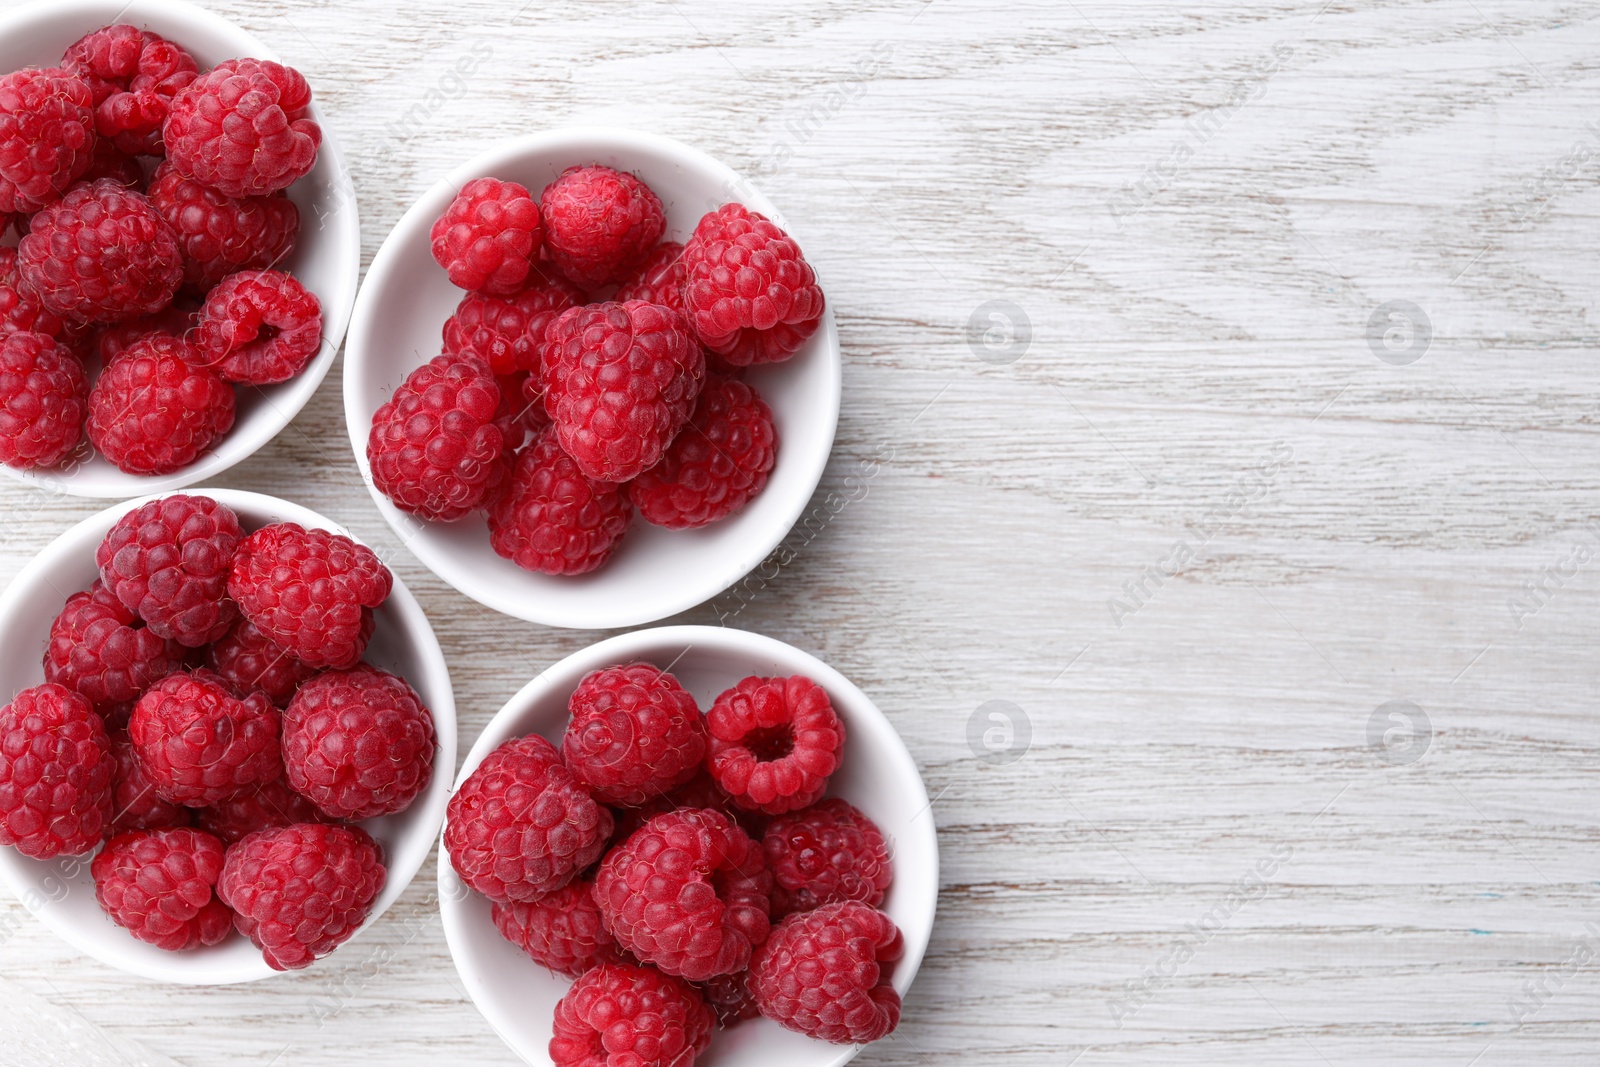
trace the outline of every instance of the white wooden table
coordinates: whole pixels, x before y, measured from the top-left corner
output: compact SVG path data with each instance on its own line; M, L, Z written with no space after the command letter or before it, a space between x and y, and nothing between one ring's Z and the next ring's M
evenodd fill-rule
M888 0L872 4L536 2L493 0L217 0L309 75L356 169L368 256L408 203L451 167L499 138L558 124L630 124L686 139L745 171L783 207L824 278L844 338L846 399L833 463L821 489L850 499L731 623L812 649L856 681L890 714L925 773L944 855L939 925L898 1034L860 1056L872 1066L1263 1063L1592 1064L1599 1060L1600 738L1594 620L1600 611L1600 387L1591 304L1600 278L1600 3L1522 0L1191 2ZM123 1058L192 1065L513 1063L459 989L429 898L431 863L380 926L328 964L238 989L147 986L69 950L10 901L0 904L0 1013L69 1012ZM598 638L490 617L399 552L398 569L428 609L454 673L465 747L497 707L544 665ZM359 485L344 433L337 371L291 428L221 483L294 497L386 546L395 542ZM3 577L96 503L47 504L6 483ZM868 457L886 457L874 478L845 482Z

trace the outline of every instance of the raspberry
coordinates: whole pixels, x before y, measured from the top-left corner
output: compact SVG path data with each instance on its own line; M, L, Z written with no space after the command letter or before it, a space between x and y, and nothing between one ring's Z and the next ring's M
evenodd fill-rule
M129 346L117 360L102 372L90 392L87 431L91 444L122 471L140 474L165 474L188 466L234 423L235 398L233 389L211 370L193 364L193 347L176 338L160 333L149 335Z
M53 338L40 333L20 332L0 336L0 462L17 469L57 466L75 450L82 439L89 389L81 362L68 349Z
M683 269L681 257L684 245L678 242L666 241L657 246L631 276L622 282L614 298L618 302L639 300L667 307L682 314L684 310L682 293Z
M0 712L0 845L13 845L24 855L38 860L87 853L97 845L110 821L115 763L103 724L86 699L61 685L49 682L20 691Z
M231 911L214 895L224 864L224 844L212 835L186 827L129 831L113 837L91 863L96 898L107 915L135 938L169 951L182 951L221 943L233 930Z
M246 58L224 61L194 81L172 99L163 132L168 159L179 172L232 198L259 196L285 189L313 168L321 138L320 127L309 116L312 93L304 78L296 70L270 61Z
M443 354L413 371L374 415L367 445L367 456L374 485L400 509L427 519L450 522L472 513L507 476L502 431L495 422L502 400L501 389L486 365L473 357Z
M153 313L169 305L183 277L181 255L173 232L144 195L108 177L75 187L31 218L28 234L18 244L18 269L22 279L48 309L67 318L88 323L112 322Z
M733 974L716 976L698 985L702 995L715 1014L721 1028L731 1028L739 1023L759 1016L759 1009L748 985L748 971Z
M150 685L181 667L185 650L177 642L164 639L149 629L98 580L89 590L73 594L51 625L43 662L45 679L75 690L97 708L136 699Z
M216 676L202 669L172 674L154 684L136 703L129 721L129 733L142 770L163 798L190 806L203 806L224 800L256 784L272 780L283 772L279 748L279 714L262 693L239 700L229 694Z
M614 823L608 810L598 804L564 766L555 747L542 737L534 735L506 742L488 755L450 798L443 842L456 872L468 886L495 902L528 901L559 889L601 856Z
M804 808L822 798L830 776L838 767L846 733L824 690L810 679L799 675L786 678L748 677L720 695L706 716L710 738L706 765L712 775L740 807L777 815Z
M81 329L45 307L34 292L21 280L17 265L18 255L16 248L0 246L0 335L16 332L34 332L48 335L69 344Z
M596 798L610 804L636 806L694 778L704 756L706 741L704 721L694 700L673 675L647 663L634 663L592 672L582 679L569 699L570 720L563 738L563 758L575 776L589 787Z
M632 509L622 486L589 479L562 449L553 427L546 429L518 454L505 490L490 506L487 520L493 551L527 570L554 575L586 574L607 562L627 528Z
M385 883L387 875L377 843L360 827L298 824L254 832L227 850L217 895L235 912L235 926L262 950L266 962L275 970L301 969L344 942L360 928Z
M548 276L535 269L523 289L507 297L469 291L443 327L443 349L445 353L475 357L486 363L496 375L538 370L545 328L561 312L585 302L583 294L563 278Z
M0 213L32 214L54 199L89 167L95 144L95 122L92 87L77 76L58 68L20 70L0 77Z
M846 901L789 917L777 926L752 961L749 983L762 1015L793 1031L838 1044L861 1044L881 1039L897 1027L902 1001L889 982L894 963L903 955L903 936L889 917L860 902Z
M650 968L614 963L595 967L578 978L556 1006L548 1054L554 1067L690 1067L710 1043L714 1020L698 991L688 984Z
M703 768L688 782L638 806L616 810L617 826L612 838L613 842L621 842L656 815L676 810L693 809L711 809L722 813L739 825L754 840L760 841L765 831L766 817L760 814L743 810L734 804L730 797Z
M283 778L279 777L249 788L240 793L196 811L196 825L231 845L258 830L304 823L331 823L336 821L323 814L311 801L294 792Z
M125 24L105 27L84 36L68 48L62 59L62 67L83 78L93 90L97 132L111 140L119 150L130 155L161 155L163 147L161 133L172 97L199 77L196 62L184 49L155 34Z
M830 798L802 811L779 816L768 825L763 843L767 866L774 876L773 914L778 917L852 899L876 907L881 904L893 874L888 848L876 824L843 799Z
M637 477L629 486L630 498L646 521L672 529L690 529L716 522L740 510L763 489L775 462L777 438L770 409L751 384L714 374L706 382L689 425L677 435L660 462Z
M287 784L330 816L354 821L403 811L427 785L431 777L436 738L431 714L404 679L363 664L348 671L327 671L302 685L283 714L282 746Z
M199 306L181 298L163 310L150 315L103 326L96 330L92 339L92 351L100 357L102 369L116 361L138 341L155 334L162 334L177 340L185 339L196 323Z
M430 230L432 256L447 272L451 283L463 289L505 295L521 289L541 249L543 237L539 208L524 185L486 177L468 181Z
M112 753L115 761L110 832L119 833L134 830L150 830L189 826L194 816L190 809L163 799L140 767L133 745L124 732L111 737Z
M652 251L666 227L661 201L649 187L633 175L599 165L570 167L544 189L539 200L545 228L545 245L549 258L566 277L583 289L594 290L627 277Z
M547 409L559 432L561 444L587 476L599 480L624 483L656 464L689 418L705 375L704 356L677 313L657 305L637 301L590 305L566 311L548 327L541 361Z
M296 204L283 193L234 199L182 175L169 163L163 163L153 176L147 195L152 205L175 233L181 253L186 285L205 293L235 271L276 267L295 251L301 218Z
M233 555L244 534L235 513L217 501L201 495L176 494L148 502L122 515L96 549L96 562L107 588L131 611L143 619L153 634L192 648L205 646L227 634L239 613L227 596L227 586Z
M316 675L316 670L296 659L266 636L248 619L240 618L231 631L208 648L205 657L206 666L216 673L230 693L241 699L255 691L264 692L276 706L285 707L302 682Z
M210 291L201 309L193 340L199 362L216 370L225 381L264 386L288 380L299 374L318 352L322 337L322 317L319 299L287 273L274 270L243 270L226 277Z
M814 332L824 310L824 296L797 243L772 221L737 204L728 204L702 218L682 253L683 300L689 322L702 343L733 366L785 360Z
M760 848L724 814L709 810L683 810L657 815L606 856L596 876L595 897L607 924L620 945L669 974L696 981L743 970L749 964L752 948L767 939L770 875L764 867Z
M593 882L578 880L533 901L492 904L491 915L499 932L537 963L556 973L575 978L598 964L626 962L628 958L605 927L593 895Z
M241 542L234 559L228 590L245 615L266 637L311 667L349 668L359 662L374 626L371 611L386 599L393 585L392 575L372 550L342 535L319 529L308 530L294 523L278 523L261 528Z

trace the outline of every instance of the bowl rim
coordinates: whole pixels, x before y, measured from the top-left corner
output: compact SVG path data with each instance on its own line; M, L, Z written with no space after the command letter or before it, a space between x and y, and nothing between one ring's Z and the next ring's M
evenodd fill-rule
M131 480L125 487L94 487L58 470L21 470L0 464L0 473L16 481L49 492L88 499L117 500L139 495L169 493L212 478L249 459L286 430L314 396L332 368L347 332L361 277L361 236L358 198L338 135L330 126L314 92L309 114L323 130L317 162L327 158L332 178L330 194L338 209L316 219L319 228L338 227L326 254L338 273L348 280L348 297L333 306L319 293L325 329L317 354L301 373L288 382L268 387L239 386L276 412L267 432L230 459L216 450L234 435L233 428L187 467L165 475L139 475L116 471L118 478ZM215 35L249 42L249 56L281 63L280 54L243 26L186 0L130 0L111 18L140 17L143 5L158 9L163 17L194 24ZM0 15L0 40L23 33L35 23L65 21L119 8L119 0L33 0ZM283 391L288 403L282 403L265 390L291 386Z
M394 574L392 591L382 608L394 608L398 627L419 645L419 675L405 681L427 694L438 745L431 782L406 811L418 811L419 823L386 853L386 883L376 905L356 933L333 951L337 952L367 930L400 898L428 858L441 831L458 749L458 724L452 684L443 651L422 607L398 574ZM141 957L124 957L91 932L65 920L56 908L35 909L27 904L32 887L13 848L0 848L0 877L28 911L70 945L108 965L143 978L183 985L228 985L268 978L276 973L259 957L225 976L185 976L185 964L195 957L184 953L168 953L158 959L171 966L145 966ZM38 593L41 584L52 586L49 572L87 546L90 552L119 517L149 502L175 493L158 493L111 505L66 529L17 572L0 595L0 619L10 618L21 600ZM205 488L186 492L210 497L236 511L265 512L280 521L290 521L360 539L336 522L303 505L266 494L237 489Z
M362 395L356 371L372 362L369 338L380 309L381 293L407 243L426 234L436 212L426 206L475 177L485 175L530 153L568 149L575 153L596 141L611 141L620 154L638 148L670 157L713 175L726 195L724 202L740 202L794 232L782 213L746 177L698 148L659 134L611 125L569 125L501 140L447 173L414 200L383 240L364 277L352 312L342 373L346 428L361 477L380 514L422 565L464 595L503 614L544 625L576 629L608 629L648 625L706 602L734 585L778 548L794 529L815 494L833 451L842 401L843 361L832 302L828 302L816 336L824 343L815 357L824 360L827 382L824 408L813 415L824 428L825 445L790 461L804 464L801 487L773 525L774 536L751 541L698 584L684 581L676 595L663 597L653 606L618 609L550 606L538 598L522 597L485 579L473 579L473 568L417 536L430 525L400 510L375 486L365 451L371 425L356 418Z
M496 711L467 751L451 793L459 789L484 758L504 741L527 733L514 724L537 703L562 688L570 690L587 671L633 660L648 649L665 645L703 646L748 655L754 660L792 665L822 686L836 703L850 707L852 734L867 728L885 751L896 781L915 783L911 801L918 804L918 812L895 838L894 854L900 858L904 841L913 834L920 840L917 854L923 858L922 870L910 873L921 890L908 893L907 900L918 921L913 929L901 925L906 951L895 967L893 984L902 997L906 996L926 955L936 918L940 879L938 837L921 771L892 723L868 695L836 669L809 652L772 637L741 629L701 625L679 625L635 630L605 639L573 652L540 672ZM438 840L437 891L441 920L452 962L478 1012L512 1052L530 1064L546 1062L528 1059L502 1028L510 1022L485 1006L486 985L475 966L465 964L470 952L463 903L472 896L449 862L442 825ZM866 1047L817 1044L838 1051L834 1059L819 1059L807 1067L841 1067Z

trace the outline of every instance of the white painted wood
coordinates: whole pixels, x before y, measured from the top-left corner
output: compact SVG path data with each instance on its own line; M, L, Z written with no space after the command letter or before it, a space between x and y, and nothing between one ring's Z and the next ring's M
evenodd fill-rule
M1592 1064L1600 1051L1597 877L1596 560L1567 564L1600 513L1592 298L1600 279L1599 3L1514 0L1202 2L593 3L481 1L217 2L309 74L356 165L368 256L409 201L456 162L500 137L561 123L625 123L679 136L748 171L784 210L823 276L845 340L846 396L835 460L821 490L853 497L731 621L821 654L881 702L926 772L944 852L941 922L898 1035L861 1055L870 1066L1261 1063ZM0 967L17 984L184 1065L511 1063L455 983L423 874L388 919L330 964L237 990L147 987L72 953L7 901ZM398 553L397 565L434 619L455 676L465 742L530 675L596 637L491 618ZM284 494L396 548L360 485L345 441L335 375L288 431L223 484ZM91 506L3 488L0 569L8 574ZM1032 749L1009 765L980 764L967 744L968 719L989 700L1012 701L1031 721ZM982 363L966 342L968 314L990 299L1022 308L1032 336L1013 363ZM1373 311L1393 300L1423 308L1432 342L1409 366L1380 361L1367 339ZM1432 723L1420 760L1390 764L1367 741L1376 708L1411 700ZM1507 601L1550 566L1559 572L1517 620ZM1177 573L1132 602L1123 586L1164 565ZM845 478L877 454L893 457L862 484ZM681 617L714 622L729 601Z

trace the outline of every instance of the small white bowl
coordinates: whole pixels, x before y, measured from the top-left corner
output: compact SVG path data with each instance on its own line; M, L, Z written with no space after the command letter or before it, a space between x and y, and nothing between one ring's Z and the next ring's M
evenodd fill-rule
M360 231L355 191L336 138L315 102L310 113L322 128L323 136L315 168L288 191L301 213L301 227L296 252L281 265L319 298L323 316L323 340L317 355L297 378L273 386L237 388L237 417L232 429L192 464L168 475L150 476L124 473L99 454L66 470L21 471L0 465L6 475L56 492L91 498L123 498L171 491L207 480L248 458L280 433L308 402L331 368L349 322L360 272ZM215 14L181 0L43 0L0 15L0 74L30 66L56 66L66 48L83 35L108 24L128 23L160 34L190 51L203 70L229 58L248 57L280 61L280 57L254 36Z
M657 193L667 211L667 238L684 241L705 212L736 200L790 228L771 203L731 169L695 149L661 136L623 129L559 129L508 141L454 170L411 207L384 242L367 272L353 314L343 370L346 419L354 453L378 509L421 562L465 595L506 614L546 625L598 629L643 625L693 607L727 588L761 562L791 530L818 485L833 444L840 402L841 360L832 309L812 339L788 362L749 370L746 375L772 409L779 439L776 465L764 490L738 514L696 531L669 531L636 517L613 558L596 572L572 578L528 573L492 551L481 513L455 523L426 522L397 509L372 483L365 452L373 415L411 371L441 352L443 325L463 296L431 256L429 230L465 182L484 175L520 182L536 195L568 166L597 162L636 174Z
M875 821L887 838L894 861L894 879L882 908L902 930L906 952L893 971L893 986L904 998L915 977L932 931L938 892L937 840L927 794L918 769L889 720L858 687L814 656L772 638L736 629L681 625L631 632L594 644L560 661L530 682L494 716L466 756L456 789L489 753L509 739L537 733L559 745L568 716L568 698L580 679L594 669L641 660L670 670L706 710L720 693L747 676L807 675L823 687L846 726L845 760L830 782L829 795L843 797ZM506 1044L528 1064L546 1065L554 1006L572 983L542 968L499 934L491 919L490 901L465 887L453 869L441 838L438 887L443 926L453 959L473 1002ZM838 1067L853 1058L862 1047L834 1045L783 1029L771 1020L754 1018L730 1030L718 1030L698 1067Z
M274 974L254 945L237 933L219 946L173 953L139 941L105 915L97 903L88 856L41 861L26 858L12 848L0 847L0 875L33 913L72 946L108 964L144 978L190 985L219 985L262 979ZM389 599L375 612L376 626L364 659L407 680L432 713L438 742L430 784L405 812L360 823L384 847L387 881L362 929L369 927L404 891L431 850L442 823L456 757L456 717L451 685L442 652L420 606L397 575ZM153 498L145 498L116 505L78 524L52 542L16 576L0 598L0 703L8 703L16 692L43 682L42 658L50 625L69 594L89 587L98 575L93 555L101 540L122 515ZM347 531L307 508L270 496L237 490L204 488L193 490L233 509L247 532L280 520L350 535Z

